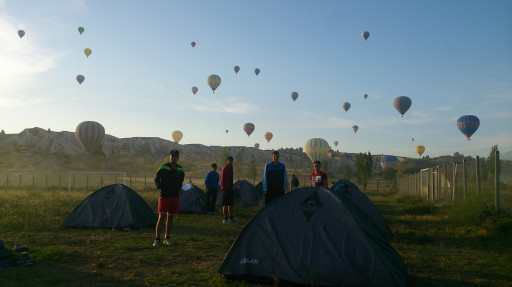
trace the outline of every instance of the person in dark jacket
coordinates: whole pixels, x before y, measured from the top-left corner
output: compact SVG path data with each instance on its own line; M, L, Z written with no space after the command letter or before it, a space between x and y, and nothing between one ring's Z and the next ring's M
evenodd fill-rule
M279 162L279 158L280 156L278 151L274 151L272 154L272 161L266 164L263 173L263 189L265 196L265 205L269 204L273 200L283 195L287 187L287 175L286 168L284 164Z
M291 179L290 182L291 190L298 189L299 185L299 179L294 175L296 174L293 174Z
M233 186L233 157L228 155L226 163L222 168L220 174L220 178L219 183L221 190L222 194L222 198L223 212L224 218L223 223L234 223L239 222L233 218L234 193Z
M215 209L216 199L217 201L217 195L219 188L219 175L216 170L217 170L217 165L218 164L214 163L211 165L212 169L210 172L208 172L205 178L206 196L206 205L207 213L210 214L217 215L217 213Z
M158 203L158 209L159 215L156 227L156 237L153 246L157 246L160 245L160 235L163 223L164 223L164 214L167 214L165 226L165 238L163 242L168 245L173 245L172 241L169 237L173 224L173 217L178 214L179 200L179 194L185 177L184 168L177 164L179 157L179 151L173 148L170 152L170 162L160 166L154 180L156 186L160 191L160 195Z

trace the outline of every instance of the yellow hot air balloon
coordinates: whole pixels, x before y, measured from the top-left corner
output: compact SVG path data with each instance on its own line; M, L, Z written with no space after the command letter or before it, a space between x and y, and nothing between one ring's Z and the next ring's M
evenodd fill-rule
M209 85L213 92L215 91L220 84L221 82L221 78L217 75L213 74L209 76L208 76L207 80L207 84Z
M273 134L271 132L267 132L264 134L264 138L268 141L266 142L271 142L269 141L273 138Z
M426 148L422 145L417 145L415 148L415 152L420 156L424 153L425 149Z
M91 49L87 48L84 49L84 54L88 57L91 55L92 51Z
M172 137L173 139L176 143L180 143L179 142L182 138L183 137L183 133L181 131L177 130L172 132Z
M310 159L313 162L319 160L317 161L321 161L326 157L328 153L331 149L327 141L323 139L319 138L312 138L307 141L305 145L304 151Z

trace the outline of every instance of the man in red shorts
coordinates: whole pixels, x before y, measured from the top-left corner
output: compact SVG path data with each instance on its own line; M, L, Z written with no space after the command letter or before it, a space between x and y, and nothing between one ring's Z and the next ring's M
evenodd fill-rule
M158 203L158 209L159 215L156 227L156 238L152 246L156 246L160 245L160 235L163 223L164 223L164 214L167 214L165 226L165 238L163 242L168 245L172 245L173 243L169 236L173 223L173 217L178 214L179 200L179 195L185 176L184 170L177 162L179 158L179 151L173 148L170 152L170 162L160 166L154 180L156 186L160 191L160 195Z

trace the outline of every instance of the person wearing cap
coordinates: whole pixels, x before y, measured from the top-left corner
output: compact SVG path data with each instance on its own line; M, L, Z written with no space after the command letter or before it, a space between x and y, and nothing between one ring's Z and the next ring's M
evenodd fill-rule
M217 164L213 163L211 166L212 170L206 174L205 181L204 181L206 189L206 209L207 213L213 215L217 215L215 208L217 198L217 194L219 190L219 173L217 173Z
M222 196L223 214L224 218L222 223L234 223L238 222L233 216L234 195L233 184L233 157L228 155L226 163L222 168L220 174L219 185L221 189Z
M327 189L328 187L328 175L321 171L321 162L317 160L318 161L314 161L313 168L314 166L314 171L310 176L311 186L314 187L323 187Z
M160 236L164 221L164 214L167 214L165 225L165 235L164 244L173 245L172 241L169 237L173 224L173 217L178 214L179 200L179 194L185 177L184 168L177 164L179 157L179 151L175 149L170 150L169 163L164 164L159 167L154 181L157 188L160 192L160 196L158 202L158 212L159 214L156 226L156 237L153 246L157 246L160 245Z
M272 201L277 198L283 195L287 187L287 173L285 165L278 160L280 156L278 151L274 151L272 154L272 161L266 164L264 168L263 175L263 189L265 197L265 205L268 205Z

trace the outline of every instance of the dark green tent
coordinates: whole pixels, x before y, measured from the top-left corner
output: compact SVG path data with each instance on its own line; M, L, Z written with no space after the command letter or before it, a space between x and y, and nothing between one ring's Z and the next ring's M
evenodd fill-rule
M237 200L237 202L241 202L243 205L250 206L256 206L260 203L260 199L257 195L254 190L254 185L247 180L243 179L238 181L234 183L233 187L235 195L235 200Z
M262 209L244 228L225 257L219 269L222 275L228 277L250 277L277 278L281 280L305 285L340 286L405 286L406 266L400 257L376 226L370 224L364 229L360 227L354 217L367 216L363 214L351 213L343 203L332 193L321 187L309 187L297 189L278 198Z
M197 213L202 214L206 213L206 196L205 192L198 187L192 184L183 184L180 193L179 208L179 212L190 213Z
M62 226L69 227L82 227L121 228L136 228L155 227L157 218L151 209L144 200L134 191L127 186L120 184L113 184L102 188L89 195L85 200L80 203L64 222Z

